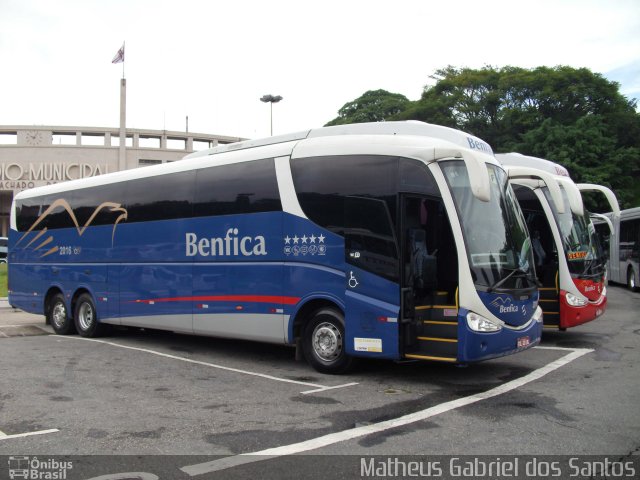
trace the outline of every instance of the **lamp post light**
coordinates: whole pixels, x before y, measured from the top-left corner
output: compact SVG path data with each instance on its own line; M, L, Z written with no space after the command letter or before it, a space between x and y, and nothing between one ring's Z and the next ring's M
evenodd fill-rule
M275 96L268 94L260 98L261 101L266 103L270 103L270 125L271 137L273 134L273 103L277 103L281 101L283 97L279 95Z

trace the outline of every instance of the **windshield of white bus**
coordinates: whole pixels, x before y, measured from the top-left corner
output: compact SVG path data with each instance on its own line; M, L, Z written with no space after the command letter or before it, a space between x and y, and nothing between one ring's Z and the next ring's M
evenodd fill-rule
M569 207L570 203L566 191L561 187L565 208L565 212L561 214L557 212L548 189L544 188L543 190L555 217L561 234L565 256L570 273L576 276L582 277L598 276L603 274L603 256L599 252L598 244L595 234L595 229L587 213L581 216L575 214Z
M461 221L468 255L475 285L484 291L500 291L518 289L532 289L536 287L534 271L534 263L530 240L524 219L504 170L496 165L487 165L491 184L490 200L486 203L473 195L466 166L462 161L449 161L440 163L453 196Z

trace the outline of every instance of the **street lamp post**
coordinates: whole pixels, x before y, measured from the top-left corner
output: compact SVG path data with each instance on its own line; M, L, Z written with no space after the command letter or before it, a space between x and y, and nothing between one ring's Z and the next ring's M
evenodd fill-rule
M271 136L273 136L273 103L277 103L283 99L283 97L279 95L275 96L268 94L260 98L261 101L266 103L270 103L270 128Z

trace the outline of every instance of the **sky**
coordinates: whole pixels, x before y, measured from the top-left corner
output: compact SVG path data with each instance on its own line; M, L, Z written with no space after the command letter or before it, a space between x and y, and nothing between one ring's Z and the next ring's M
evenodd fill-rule
M258 138L270 135L270 106L259 100L264 94L281 95L284 100L272 106L274 135L319 127L337 116L339 108L369 90L384 89L417 100L435 71L448 65L472 68L514 66L526 68L562 65L587 68L621 84L621 92L629 98L640 98L640 0L483 0L337 0L227 0L0 0L0 125L119 126L120 83L124 65L110 63L121 45L126 41L124 71L127 82L127 128L185 131L187 115L191 132Z

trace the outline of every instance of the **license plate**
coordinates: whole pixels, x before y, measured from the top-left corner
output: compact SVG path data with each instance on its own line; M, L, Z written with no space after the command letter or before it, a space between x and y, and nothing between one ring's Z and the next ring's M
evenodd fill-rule
M524 336L526 337L521 337L517 339L517 348L522 348L527 346L530 344L530 340L529 336Z

